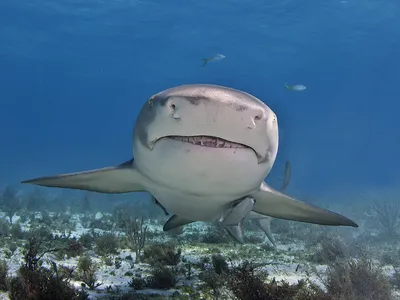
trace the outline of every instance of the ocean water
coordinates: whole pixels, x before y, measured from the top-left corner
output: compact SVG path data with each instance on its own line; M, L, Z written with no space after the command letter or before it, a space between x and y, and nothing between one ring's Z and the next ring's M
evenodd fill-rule
M399 113L400 109L400 2L392 0L272 1L251 0L205 1L79 0L0 0L0 189L11 185L24 196L31 191L29 186L19 184L23 180L41 176L80 171L114 165L132 158L132 130L140 109L150 96L168 88L185 84L202 83L226 86L250 93L265 102L277 115L279 124L279 149L277 159L266 181L278 189L286 161L290 161L292 168L290 184L286 192L291 196L332 208L355 220L361 226L357 229L344 229L345 235L370 234L381 237L385 227L373 222L368 208L373 199L381 203L391 200L390 212L399 207L400 153ZM165 215L151 204L151 196L141 193L136 195L115 196L91 194L92 209L78 213L100 219L107 209L111 213L117 198L123 202L140 204L141 215L150 220L157 217L160 221L151 225L161 230ZM80 205L84 193L42 188L41 192L59 200L71 197ZM376 260L381 261L384 248L398 254L399 245L396 238L384 239L385 246L372 243ZM277 236L280 252L300 244L293 240L286 244ZM219 53L225 56L224 60L208 62L204 68L202 59ZM284 84L303 84L308 88L303 91L287 91ZM16 271L23 256L13 257L12 276ZM398 229L400 213L395 218L394 232ZM21 222L24 231L32 229L29 223ZM239 251L229 242L226 251ZM192 234L201 235L196 222ZM391 275L397 264L391 263L388 271ZM120 280L120 286L127 286L126 280ZM73 265L72 261L58 260ZM29 209L19 215L29 214ZM283 279L291 277L280 274Z

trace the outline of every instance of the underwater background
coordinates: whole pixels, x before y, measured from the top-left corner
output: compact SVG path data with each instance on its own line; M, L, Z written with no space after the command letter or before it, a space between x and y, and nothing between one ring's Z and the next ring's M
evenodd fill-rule
M222 85L245 91L261 99L278 115L280 142L277 160L266 182L278 188L286 161L291 161L292 173L288 194L335 210L355 219L361 227L357 229L336 229L301 224L280 230L272 226L279 250L273 261L282 260L285 251L293 251L309 233L281 240L278 236L314 229L326 236L326 229L335 237L351 236L342 243L351 244L357 239L358 248L372 248L370 257L387 267L388 285L393 293L400 287L392 282L400 265L398 235L400 215L399 183L400 179L400 135L398 114L400 110L400 2L392 0L276 1L244 0L213 1L65 0L0 0L0 190L10 186L21 195L40 194L39 199L29 209L18 207L8 223L7 212L9 208L3 193L4 226L1 233L4 249L1 255L14 262L8 271L10 277L16 275L28 240L24 234L45 224L50 232L56 232L54 223L60 223L60 213L65 215L67 206L74 207L94 198L90 207L68 211L68 218L80 226L69 231L78 232L80 227L94 229L96 221L105 218L114 225L100 225L107 232L117 228L115 205L142 203L128 218L135 217L149 219L148 229L161 227L165 217L159 208L152 206L150 196L144 193L118 196L100 195L23 186L18 182L33 177L86 170L117 164L132 158L131 142L133 125L142 106L150 96L165 89L182 84L203 83ZM212 242L212 252L196 230L203 225L196 224L193 228L194 239L166 235L156 228L153 233L159 239L179 240L184 255L186 246L193 242L209 254L222 251L237 252L238 246L228 239ZM32 227L35 218L30 215L34 210L54 220ZM392 299L386 294L373 298L352 294L341 299ZM226 58L203 65L202 59L222 53ZM260 240L249 243L261 249L267 243L261 231L257 233ZM224 299L226 295L204 292L201 299ZM303 91L288 91L285 85L304 84L308 88ZM19 219L22 235L13 235L10 231ZM105 272L100 266L99 275L116 271L113 255L112 263ZM123 273L144 273L127 263ZM267 299L265 295L246 298L247 292L235 295L240 299ZM292 255L299 260L289 262L295 266L304 264L305 257ZM115 252L96 254L100 263ZM320 240L316 238L305 251L311 253ZM40 204L40 197L49 197L51 206ZM17 248L7 257L5 249L14 244ZM75 265L61 255L56 262ZM180 292L188 299L199 299L195 294ZM63 201L68 202L63 208L49 209ZM133 248L119 246L125 252L127 257ZM378 212L377 204L389 203ZM358 257L351 251L347 251L345 256ZM318 261L315 265L333 262L330 258L324 262ZM249 257L259 256L248 250ZM99 286L100 291L112 283Z

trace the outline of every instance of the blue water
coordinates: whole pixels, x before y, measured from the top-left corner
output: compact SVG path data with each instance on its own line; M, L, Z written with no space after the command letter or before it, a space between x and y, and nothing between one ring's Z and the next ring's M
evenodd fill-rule
M209 83L230 86L253 94L269 105L278 115L281 139L277 161L267 181L277 186L287 158L291 161L293 172L289 194L316 196L342 191L358 192L368 188L394 188L400 180L400 128L397 116L400 112L400 4L399 0L263 1L259 0L243 1L203 1L47 0L0 0L0 186L33 177L84 170L117 164L130 158L132 129L139 110L149 96L169 87L190 83ZM203 68L201 59L217 53L225 54L225 60L210 63ZM305 92L288 92L284 87L285 83L307 85Z

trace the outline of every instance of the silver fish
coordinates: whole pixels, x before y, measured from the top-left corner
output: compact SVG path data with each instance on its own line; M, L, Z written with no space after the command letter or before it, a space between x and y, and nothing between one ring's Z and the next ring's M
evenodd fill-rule
M204 58L202 59L203 61L203 67L210 61L219 61L225 58L226 57L222 54L218 54L214 55L208 58Z
M285 86L287 90L300 91L306 90L306 86L301 84L298 84L290 86L285 83Z

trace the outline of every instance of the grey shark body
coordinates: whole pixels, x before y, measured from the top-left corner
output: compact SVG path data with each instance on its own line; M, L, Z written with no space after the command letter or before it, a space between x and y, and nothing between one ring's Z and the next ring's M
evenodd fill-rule
M142 107L133 130L132 146L134 159L116 166L81 172L32 179L22 182L51 187L66 188L108 193L123 193L148 191L173 216L163 227L168 230L191 222L200 221L212 222L221 221L229 210L236 210L235 214L240 214L239 208L244 206L243 215L235 218L243 219L251 212L271 217L323 225L358 227L353 221L339 214L297 200L270 187L264 180L269 173L276 159L278 148L278 120L274 112L260 100L250 94L226 87L202 84L194 84L174 87L153 95ZM243 201L247 201L247 205L238 205Z

